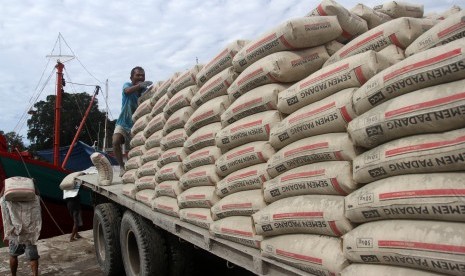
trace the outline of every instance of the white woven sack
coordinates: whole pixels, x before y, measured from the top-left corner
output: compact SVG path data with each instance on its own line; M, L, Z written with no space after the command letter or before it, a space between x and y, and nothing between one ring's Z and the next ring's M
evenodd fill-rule
M121 178L122 178L122 182L125 184L132 184L134 185L136 180L138 179L137 173L137 169L133 169L125 172Z
M142 166L142 161L141 156L134 156L125 162L124 166L125 170L137 169Z
M422 18L424 13L424 8L423 4L416 4L404 2L394 1L389 1L391 2L386 2L381 5L374 6L374 10L388 15L392 17L392 18L407 17Z
M151 149L155 147L159 147L160 146L160 142L163 136L163 130L159 130L154 133L148 138L144 141L145 147L147 150Z
M145 101L139 104L137 108L134 112L132 116L133 123L134 122L135 122L140 118L145 115L151 112L153 105L151 101L149 100L145 100Z
M67 175L64 178L61 182L59 186L61 190L71 190L75 189L75 178L84 174L85 173L80 171L78 172L74 172Z
M226 47L222 50L210 61L203 67L197 75L196 78L198 86L201 87L211 78L227 68L232 66L232 61L237 52L243 48L247 44L251 41L248 40L236 40L226 45Z
M150 138L151 135L156 132L162 129L163 129L163 127L166 123L166 117L165 113L159 113L159 114L152 118L148 123L144 129L143 132L145 138Z
M154 176L157 170L159 169L157 165L157 161L156 160L152 160L145 163L137 170L137 177L140 178L144 176Z
M266 202L270 203L283 198L301 195L317 194L336 195L347 195L354 191L358 187L352 178L352 166L350 162L346 161L327 161L303 166L290 170L274 178L267 181L263 184L263 193Z
M360 3L350 10L353 14L354 14L365 20L369 29L371 29L389 21L393 19L388 15L381 12L376 11L369 7L361 3Z
M169 163L176 162L182 162L183 160L187 155L185 152L183 147L177 147L175 148L169 149L163 152L157 161L157 164L160 168Z
M321 69L312 74L283 91L278 94L278 110L283 113L290 114L295 111L310 104L323 99L344 89L355 87L360 87L375 75L390 66L389 61L384 58L379 54L373 51L369 51L348 58Z
M205 229L209 229L211 224L213 221L211 217L211 213L209 208L185 208L179 210L179 216L181 221L184 221L198 226Z
M346 217L353 222L362 223L374 220L387 219L421 219L465 222L463 199L465 195L463 180L465 175L462 171L457 173L444 173L422 174L403 175L395 176L373 182L366 185L347 196L345 200Z
M411 275L420 276L444 276L444 274L440 274L418 269L416 269L401 267L388 265L372 264L358 264L354 263L349 265L340 272L340 276L353 276L366 275L389 276L413 276Z
M334 40L329 42L325 44L324 43L325 48L330 56L331 56L337 52L340 49L345 45L341 43L336 40Z
M179 180L179 179L183 173L182 167L182 163L180 162L172 162L162 167L155 173L156 181L160 183L161 182L171 180Z
M345 132L348 124L356 115L352 107L352 96L356 88L349 88L338 92L335 94L321 100L313 103L296 111L275 125L271 130L269 142L276 149L280 149L291 143L304 138L322 134L330 133Z
M158 212L163 213L167 215L175 217L179 217L179 207L176 198L166 197L167 196L162 196L160 197L156 197L152 202L152 209Z
M241 73L227 90L227 92L231 99L235 99L257 87L271 83L287 83L299 81L307 76L320 69L329 56L324 46L319 46L302 50L277 52L267 56L255 62Z
M450 275L463 275L463 267L465 267L465 259L463 256L463 248L465 248L465 236L463 235L464 223L431 221L421 220L417 221L411 220L386 220L366 223L360 225L343 237L343 251L346 258L353 262L360 263L373 263L409 267L443 273Z
M129 143L131 148L131 149L137 147L137 146L141 146L145 144L146 139L143 133L143 130L132 137ZM126 150L128 150L127 148Z
M267 237L262 241L261 246L262 256L274 259L307 272L313 275L339 275L338 273L349 264L348 260L344 257L341 246L343 242L338 238L320 235L294 234L272 237ZM368 275L375 275L373 274L360 274L357 276Z
M235 193L242 191L257 189L261 188L264 182L270 179L266 170L267 166L265 162L257 165L250 166L236 171L228 175L216 184L217 188L216 192L219 197L223 197Z
M141 146L136 146L131 148L127 154L127 158L131 159L136 157L140 157L144 155L146 151L146 149L144 145L139 145Z
M154 104L158 101L165 96L168 100L168 95L166 95L168 91L168 89L172 83L181 73L179 72L175 72L171 77L163 82L155 92L152 97L151 100L153 103Z
M191 114L190 118L186 122L184 128L189 136L202 127L216 122L220 122L221 118L221 114L229 107L230 101L227 95L223 95L210 100L201 106Z
M156 82L148 88L148 90L141 95L138 100L138 105L140 105L145 101L149 99L153 107L153 103L151 99L159 88L164 82L165 81L158 81Z
M185 88L180 91L170 99L166 105L164 106L163 113L165 113L167 117L171 115L175 112L183 107L190 106L191 99L192 99L195 93L197 93L198 89L199 89L197 85L193 85Z
M366 183L392 176L399 175L419 173L460 171L465 169L465 157L463 152L465 140L465 129L460 129L438 134L429 134L417 135L395 140L381 145L358 156L353 161L353 170L354 180L359 183Z
M145 176L138 178L135 182L136 187L139 191L142 190L149 189L154 190L155 186L157 185L157 181L154 175L150 175L152 176Z
M219 220L213 222L210 226L210 232L217 237L225 239L254 248L260 248L260 243L263 239L263 237L259 235L255 234L255 232L252 221L250 216L232 216L234 217L229 217Z
M257 164L267 162L270 158L275 152L269 142L261 141L256 141L232 149L224 154L216 161L217 173L221 176L225 176L237 170Z
M163 129L163 135L165 136L174 130L180 128L184 128L184 127L194 112L194 110L191 106L187 106L178 110L169 117Z
M303 195L281 199L274 202L252 215L255 226L256 233L265 236L272 236L286 234L315 234L331 236L341 236L353 229L353 225L344 215L344 197L333 195Z
M148 162L157 160L163 151L162 150L160 147L153 147L149 149L141 156L141 157L144 164Z
M374 76L355 92L353 100L354 108L358 115L362 114L375 106L395 97L420 89L465 78L465 39L461 39L443 46L439 46L419 53L409 57L397 63Z
M220 149L218 147L214 146L209 146L196 151L190 154L184 158L183 163L182 161L184 171L187 172L199 166L215 164L215 162L219 159L222 154Z
M178 204L180 208L208 208L212 207L215 203L219 201L219 197L216 195L214 186L200 186L198 187L193 187L186 190L179 194L177 198L178 200Z
M4 180L4 192L3 196L6 201L12 201L16 202L27 201L33 201L36 199L35 188L34 184L33 179L29 178L16 176L17 177L10 177ZM3 209L3 202L2 207Z
M355 145L367 148L372 148L386 142L406 136L421 134L442 132L465 127L465 80L462 80L430 87L418 90L395 98L383 103L364 113L359 117L350 122L347 130Z
M211 210L213 219L216 220L232 216L249 216L265 207L266 206L261 189L253 189L255 190L250 190L238 192L224 197L212 206Z
M216 133L221 130L222 127L220 121L215 123L209 124L200 128L190 135L186 140L184 144L185 150L188 154L201 149L205 147L212 146L216 146L215 137Z
M134 184L129 183L127 184L123 184L122 187L122 193L123 195L135 200L136 198L136 194L138 190Z
M357 151L347 133L329 133L306 138L300 140L290 144L275 153L267 162L267 172L272 178L289 170L301 166L318 162L329 161L351 161L356 157Z
M216 134L215 141L216 139L216 145L223 150L229 150L233 148L250 142L259 141L268 141L270 137L270 130L280 123L282 118L281 114L277 110L267 111L255 114L241 119L224 128Z
M155 193L153 189L143 189L145 190L140 190L136 193L135 197L136 201L142 202L144 204L150 207L152 206L152 202L155 197Z
M113 170L112 166L110 162L104 154L98 152L94 152L90 157L91 161L96 168L98 173L98 184L102 186L112 185L111 184L113 180Z
M405 59L405 51L401 48L393 44L391 44L378 52L379 54L389 61L391 65L396 64L396 63Z
M177 147L183 147L184 144L188 137L187 133L186 132L183 128L178 129L174 130L162 138L160 142L160 145L163 150L166 150L171 149Z
M227 95L227 89L234 81L238 77L238 73L234 71L233 67L228 67L218 74L216 75L206 82L192 98L190 105L195 109L196 109L210 100L220 96Z
M172 180L168 181L164 181L155 186L155 191L156 197L166 196L174 198L177 198L178 195L182 193L182 190L179 188L178 181L175 181Z
M164 107L166 106L169 101L170 98L165 93L165 95L155 102L153 107L151 113L150 113L152 117L154 117L159 114L164 112L163 111Z
M194 187L199 186L215 186L220 179L216 173L216 167L213 163L209 165L204 165L190 170L182 175L179 181L179 186L184 190Z
M142 116L136 121L135 121L133 126L131 129L131 135L133 136L138 133L144 131L145 128L150 120L152 119L151 114L147 114Z
M282 51L308 48L318 46L335 39L343 33L336 16L316 16L314 17L300 17L289 20L266 32L243 47L233 59L232 63L236 71L240 72L244 71L247 67L261 59L271 54Z
M200 64L196 64L190 69L182 73L175 79L173 81L167 91L167 95L171 98L180 91L185 88L189 86L196 85L196 76L203 67L204 66Z

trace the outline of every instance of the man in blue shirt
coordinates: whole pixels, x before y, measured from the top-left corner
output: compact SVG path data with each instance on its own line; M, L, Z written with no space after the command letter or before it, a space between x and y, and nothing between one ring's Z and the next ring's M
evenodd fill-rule
M112 139L113 149L116 159L120 167L120 177L125 173L122 149L122 145L125 144L128 151L129 147L129 143L131 138L131 129L134 123L132 119L133 114L137 108L138 100L142 93L146 91L148 86L149 86L153 83L149 81L145 81L145 72L143 68L139 66L132 68L130 78L131 82L127 82L123 85L122 92L122 107L120 115L117 121Z

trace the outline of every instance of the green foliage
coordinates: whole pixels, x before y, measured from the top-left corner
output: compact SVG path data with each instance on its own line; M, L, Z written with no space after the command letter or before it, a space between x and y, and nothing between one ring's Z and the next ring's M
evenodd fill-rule
M0 134L4 136L6 139L7 143L8 151L13 151L15 147L16 148L20 151L22 151L26 149L26 148L23 142L23 136L16 133L17 132L13 132L3 133L5 132L0 130Z

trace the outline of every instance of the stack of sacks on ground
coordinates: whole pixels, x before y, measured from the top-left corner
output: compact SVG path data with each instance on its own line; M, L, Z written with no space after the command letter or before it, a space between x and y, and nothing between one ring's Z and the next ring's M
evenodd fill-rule
M383 264L408 267L451 275L463 275L465 264L463 253L465 246L465 210L463 204L465 197L465 186L463 182L465 166L464 146L465 136L465 79L465 38L450 32L463 33L465 26L457 25L457 19L453 14L436 25L410 45L418 51L405 59L374 76L354 94L353 103L358 117L349 123L348 131L354 144L368 150L354 159L353 167L354 181L367 184L345 198L346 217L351 221L362 224L342 237L344 254L350 260L356 263ZM425 43L426 36L432 40L431 47L417 48ZM435 40L439 33L446 35L443 41Z

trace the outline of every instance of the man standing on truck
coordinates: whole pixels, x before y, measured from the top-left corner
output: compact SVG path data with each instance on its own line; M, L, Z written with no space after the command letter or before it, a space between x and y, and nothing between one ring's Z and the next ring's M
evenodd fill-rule
M146 91L148 86L152 85L152 81L145 81L145 72L143 68L138 66L131 69L130 78L131 82L124 83L122 90L122 105L121 112L117 121L112 139L113 149L116 159L120 167L120 177L125 173L122 146L124 143L126 150L129 149L129 144L131 137L131 129L134 123L132 117L138 105L138 98Z

